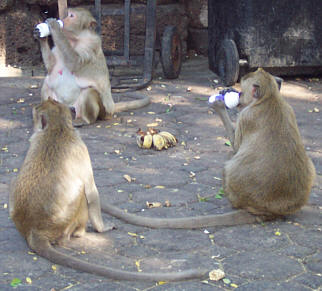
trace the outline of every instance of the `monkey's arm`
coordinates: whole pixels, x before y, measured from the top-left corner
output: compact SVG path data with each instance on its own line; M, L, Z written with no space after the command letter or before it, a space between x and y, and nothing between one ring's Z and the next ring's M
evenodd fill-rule
M54 45L58 48L62 55L65 66L72 72L78 71L81 68L82 64L82 59L79 54L75 51L63 33L59 25L55 19L47 19L47 23L50 29L51 34L54 42Z
M235 151L234 142L235 144L235 130L229 116L225 107L225 106L224 102L220 101L215 101L213 105L212 106L216 112L219 116L222 121L227 133L229 139Z
M54 66L56 62L56 61L55 57L50 48L48 42L48 38L46 37L44 38L39 38L40 47L43 61L46 68L49 73L50 73Z

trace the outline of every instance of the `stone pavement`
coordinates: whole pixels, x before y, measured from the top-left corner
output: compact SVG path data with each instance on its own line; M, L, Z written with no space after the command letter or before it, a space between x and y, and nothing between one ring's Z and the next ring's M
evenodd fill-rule
M319 207L319 214L302 211L285 219L263 224L188 230L151 229L130 225L104 214L104 220L114 222L118 228L101 236L90 232L84 239L74 239L71 243L71 248L62 250L93 263L135 271L176 271L190 268L223 269L226 278L217 282L208 279L169 283L163 283L115 281L54 265L31 252L9 218L8 211L8 186L12 178L17 175L29 145L28 140L32 133L31 107L39 101L39 88L33 89L31 85L40 85L41 78L26 78L0 79L0 249L0 290L12 290L17 278L22 281L15 289L22 290L220 290L321 290L322 280L321 227L322 185L322 141L321 110L322 82L318 79L289 79L282 85L282 92L295 110L306 148L316 167L317 177L309 203ZM185 62L180 78L176 80L164 80L157 75L150 89L141 91L152 97L152 104L145 108L131 112L124 112L109 120L99 122L79 129L81 135L88 148L92 161L96 183L103 202L108 202L140 215L158 217L178 217L222 213L232 210L230 204L220 191L223 164L231 150L225 143L224 131L219 118L208 110L206 98L215 92L213 87L216 76L208 70L206 59L197 57ZM176 147L162 151L138 149L135 139L137 129L152 123L157 123L157 128L169 131L178 137L179 143ZM161 202L163 206L168 200L170 207L148 208L146 202ZM127 183L123 175L129 175L133 180ZM122 95L114 94L116 101Z

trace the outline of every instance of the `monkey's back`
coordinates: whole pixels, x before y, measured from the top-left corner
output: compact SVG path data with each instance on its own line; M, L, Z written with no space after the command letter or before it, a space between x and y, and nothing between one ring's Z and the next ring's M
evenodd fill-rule
M236 139L239 147L236 154L225 164L224 173L224 190L234 206L240 208L245 208L256 214L267 213L274 215L283 215L295 212L307 202L311 189L315 172L313 164L306 154L300 135L293 110L279 95L264 102L270 102L264 106L251 105L241 112L236 129Z
M84 193L84 182L79 178L77 173L82 170L68 166L78 164L78 155L82 157L84 149L87 151L86 147L80 139L75 131L69 137L57 135L54 142L43 132L38 132L34 136L22 167L13 187L14 207L11 217L20 233L28 240L32 232L36 232L52 242L58 241L61 237L63 232L70 224L72 219L83 204ZM58 140L65 137L66 141ZM47 139L47 143L42 142ZM69 181L73 181L72 185Z

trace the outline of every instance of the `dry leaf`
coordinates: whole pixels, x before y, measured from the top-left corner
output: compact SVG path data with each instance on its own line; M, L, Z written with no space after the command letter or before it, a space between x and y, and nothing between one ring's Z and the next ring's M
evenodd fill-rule
M53 271L56 271L57 269L56 265L52 265L52 267L51 267Z
M145 126L149 127L157 127L159 124L155 122L156 123L150 123Z
M200 156L195 156L194 159L199 160L200 158Z
M147 112L148 114L153 115L156 113L154 112L149 111L151 112Z
M142 272L141 268L140 267L140 260L137 260L135 263L135 264L137 268L138 272Z
M313 110L315 113L319 113L319 109L315 107Z
M116 154L120 154L120 150L116 150L114 151Z
M130 183L132 180L132 179L129 175L125 174L124 176L123 174L124 179L126 180Z
M171 204L169 200L166 200L164 204L165 207L171 207Z
M209 272L209 279L213 281L218 281L224 278L225 276L225 272L220 269L216 269Z
M7 203L4 203L3 208L6 209L7 209L8 206Z
M146 204L148 208L155 208L162 207L162 204L159 202L148 202L147 200Z
M26 279L25 279L28 284L32 284L32 279L30 277L26 277Z
M156 186L153 188L160 189L164 189L165 187L166 186L159 185L157 186Z

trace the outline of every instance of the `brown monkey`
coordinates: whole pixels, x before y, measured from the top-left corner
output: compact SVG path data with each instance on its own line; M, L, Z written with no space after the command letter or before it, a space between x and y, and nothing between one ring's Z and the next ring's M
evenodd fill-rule
M110 115L116 112L125 111L142 107L150 103L150 99L148 97L138 100L127 102L114 103L111 92L111 88L108 70L102 48L100 38L94 30L96 25L96 21L89 11L83 8L73 8L68 10L68 15L63 20L64 25L62 30L55 19L46 19L53 39L54 46L51 51L49 46L47 37L43 38L39 38L42 56L48 74L45 78L41 92L41 99L46 100L50 97L69 106L75 107L77 123L84 122L88 124L93 123L98 119L104 119L106 115Z
M303 146L293 110L282 97L278 89L278 85L274 77L262 69L258 69L256 72L250 73L242 78L241 83L242 93L240 99L241 105L245 106L238 117L236 130L233 128L223 102L216 102L213 106L220 116L228 132L234 151L234 156L224 164L223 183L224 192L234 207L240 209L232 212L220 215L213 215L172 219L157 219L149 217L142 217L127 213L116 207L109 205L102 205L103 211L133 224L158 228L196 228L208 226L227 225L234 225L255 222L259 219L268 220L294 213L300 209L308 200L315 175L315 169L313 163L307 155Z
M81 237L85 233L86 225L89 218L95 230L101 232L105 230L101 214L99 195L94 180L90 159L87 148L72 125L72 118L68 107L49 98L48 100L37 106L33 109L34 133L30 139L31 144L19 174L11 189L10 196L10 215L17 228L26 240L29 246L40 255L55 263L82 271L116 279L158 281L170 281L190 279L201 277L208 272L197 269L174 273L149 273L129 272L96 265L75 258L60 252L54 248L53 244L67 242L71 236Z

